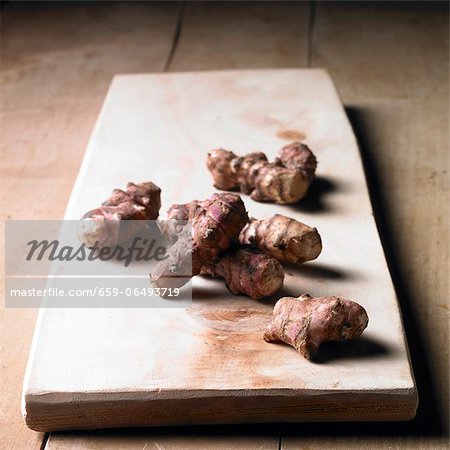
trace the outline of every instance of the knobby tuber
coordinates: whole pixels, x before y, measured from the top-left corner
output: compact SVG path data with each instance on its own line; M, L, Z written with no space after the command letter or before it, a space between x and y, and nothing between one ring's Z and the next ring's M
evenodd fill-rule
M99 247L107 247L126 242L144 226L138 221L147 220L157 220L162 201L160 199L161 189L152 182L145 182L137 184L129 182L125 191L119 189L115 189L109 198L99 207L84 214L80 223L79 232L79 239L88 247L92 247L96 245ZM132 221L123 226L123 220Z
M249 223L242 229L239 240L243 244L248 244L255 245L262 250L276 258L281 262L287 262L297 264L301 264L307 261L317 258L321 252L322 246L321 238L316 228L310 227L296 220L282 215L277 214L272 217L264 220L250 219Z
M223 149L215 149L208 153L207 166L213 177L215 187L222 190L239 190L243 193L250 194L253 200L274 202L280 204L294 204L304 197L313 179L317 163L313 154L307 146L297 141L282 148L274 162L270 163L264 153L256 152L240 157L230 151Z
M194 200L186 204L175 204L170 207L167 212L167 219L159 221L159 227L161 232L172 245L178 238L183 227L187 225L188 221L192 219L200 202L196 200Z
M168 258L159 263L151 275L151 281L157 287L179 287L186 283L190 277L199 274L203 266L214 261L220 253L230 248L232 244L237 243L240 231L248 221L248 216L243 203L239 195L229 193L213 194L211 198L204 201L190 203L188 215L191 221L191 230L186 226L180 237L169 250ZM185 271L191 261L192 263L191 270Z
M196 200L194 200L189 203L185 204L175 204L170 207L167 212L167 219L173 219L181 221L185 221L190 220L200 202Z
M360 336L368 324L368 317L364 307L352 301L333 296L313 298L307 293L297 298L286 297L279 300L274 307L272 318L264 335L264 341L282 341L292 346L303 356L308 359L313 359L317 352L321 342L345 340Z
M282 288L284 279L284 272L280 262L276 259L254 248L244 246L229 250L219 257L217 262L205 265L202 270L202 274L217 276L223 278L230 292L234 294L244 294L254 299L260 299L272 295Z
M252 245L257 247L266 253L274 257L279 261L283 263L289 263L300 264L317 258L322 250L322 244L320 235L316 229L294 219L281 215L277 214L270 218L262 220L251 218L242 230L239 237L239 242L243 245ZM198 202L194 200L193 202L186 204L177 204L170 207L167 213L167 217L183 223L191 218L190 213ZM166 227L165 232L169 239L176 234ZM170 220L166 222L170 224Z
M278 158L285 167L292 169L300 170L309 181L311 183L313 180L315 175L315 171L317 167L317 162L316 158L310 149L304 144L300 142L294 142L281 148L278 154Z

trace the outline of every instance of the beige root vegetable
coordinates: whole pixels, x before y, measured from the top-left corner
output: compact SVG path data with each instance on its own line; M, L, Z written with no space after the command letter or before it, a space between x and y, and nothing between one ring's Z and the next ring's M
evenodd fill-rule
M186 204L175 204L170 207L167 212L167 219L160 220L158 224L161 232L171 244L176 242L182 232L183 227L187 225L188 221L192 219L197 209L197 207L201 202L194 200Z
M307 178L311 183L313 180L315 175L315 171L317 167L317 161L315 156L309 148L304 144L300 142L294 142L281 148L278 154L278 158L282 163L287 168L300 170Z
M147 182L136 184L129 182L125 191L116 188L112 193L109 199L102 203L102 206L86 213L82 218L79 229L79 239L88 247L98 246L103 247L113 246L127 241L144 226L138 221L149 220L154 220L158 217L161 204L160 197L161 192L160 188L151 182ZM123 221L134 221L124 224Z
M181 221L185 221L189 220L195 211L200 202L196 200L194 200L189 203L185 204L175 204L170 207L167 212L167 219L173 219Z
M277 214L270 218L262 220L251 218L242 230L239 237L239 242L244 245L252 245L257 247L266 253L274 257L283 263L289 263L300 264L317 258L322 250L322 244L320 235L316 229L286 216ZM168 218L183 222L189 220L192 206L198 204L197 200L187 204L180 204L174 205L168 210L167 214ZM171 236L171 231L166 229L167 234Z
M286 297L279 300L274 307L272 318L264 335L264 340L269 342L274 341L282 341L292 346L303 356L308 359L314 358L322 342L345 340L360 336L368 324L368 317L364 307L352 301L333 296L327 297L312 298L308 293L297 298Z
M192 231L187 235L181 236L169 250L168 258L160 262L151 275L151 281L157 287L179 287L186 283L190 277L199 274L203 266L214 261L219 254L229 248L238 241L240 231L249 219L243 203L239 195L228 193L221 194L215 194L210 198L204 201L190 203L188 215L191 221ZM191 261L192 263L191 270L185 271Z
M234 294L244 294L254 299L260 299L272 295L282 288L284 279L284 271L279 261L269 255L263 253L257 249L248 247L239 247L228 251L224 254L220 256L217 262L204 266L201 273L223 278L229 290Z
M230 151L222 149L215 149L208 153L207 166L213 177L215 187L224 190L239 190L244 193L250 194L252 199L259 201L267 201L282 204L294 204L304 197L314 177L315 168L317 164L314 156L306 145L296 142L282 148L274 163L270 163L264 153L256 152L240 157Z
M282 215L277 214L268 219L260 220L251 218L248 224L241 231L239 240L243 244L248 244L255 245L265 252L276 258L281 262L287 262L297 264L301 264L307 261L317 258L322 249L322 245L321 238L316 228L310 227L296 220Z

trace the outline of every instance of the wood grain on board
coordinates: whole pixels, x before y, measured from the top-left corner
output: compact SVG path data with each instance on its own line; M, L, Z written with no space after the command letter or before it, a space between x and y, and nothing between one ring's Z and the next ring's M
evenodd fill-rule
M221 282L197 277L194 282L194 301L191 309L46 309L41 313L24 389L24 413L29 427L39 430L128 426L309 420L402 420L414 417L417 398L398 306L375 225L356 141L331 80L323 70L289 70L247 71L119 76L114 79L93 134L66 212L66 219L75 219L99 203L113 187L150 178L163 189L163 207L197 198L207 198L214 190L204 162L207 150L221 145L240 153L263 148L272 159L286 140L285 131L301 133L318 157L320 168L316 188L326 186L328 192L312 192L309 200L292 207L259 203L243 197L251 217L267 217L281 212L318 227L325 247L319 260L299 269L288 267L284 294L338 295L359 301L368 311L371 323L363 338L323 352L322 362L314 364L302 358L289 346L266 344L261 338L275 300L257 301L230 294Z

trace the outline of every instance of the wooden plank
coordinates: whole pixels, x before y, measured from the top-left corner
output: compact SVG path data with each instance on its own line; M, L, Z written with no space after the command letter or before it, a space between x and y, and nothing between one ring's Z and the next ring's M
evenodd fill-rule
M189 450L227 450L231 448L238 450L276 450L280 447L277 426L258 426L254 425L236 426L223 426L217 427L197 427L142 429L124 430L104 430L100 432L64 432L52 433L45 450L79 450L89 448L89 450L113 449L128 450L155 449L174 450L178 449Z
M308 2L193 2L188 4L182 26L180 39L170 71L242 69L298 67L304 67L306 63L306 55L310 6Z
M162 70L170 50L178 12L176 5L136 5L132 8L117 4L107 6L48 3L40 6L9 4L2 8L1 83L1 145L2 163L0 171L2 183L1 219L56 219L62 217L93 125L112 77L116 72ZM21 387L37 311L20 309L5 309L3 300L0 315L2 368L0 410L1 429L8 431L2 434L2 448L14 449L39 448L43 435L26 429L20 410ZM0 267L4 270L4 258L0 257ZM2 284L0 296L5 297ZM5 252L1 243L1 253Z
M36 314L34 310L16 310L6 309L2 306L0 313L1 345L0 349L1 355L1 379L0 383L1 393L0 405L1 411L0 419L2 430L8 430L8 434L3 431L1 447L6 449L39 448L44 434L33 432L26 427L20 412L20 399L23 378L35 321Z
M413 417L417 401L398 306L375 227L357 146L336 92L324 70L272 70L124 76L116 77L104 106L65 216L76 219L100 202L111 187L123 185L128 179L143 180L151 173L153 181L162 186L165 208L172 203L207 197L214 191L204 163L206 150L221 145L241 153L263 147L271 158L285 141L285 129L303 133L320 160L320 174L333 189L325 198L293 207L256 203L245 197L250 216L265 217L282 212L317 226L324 238L324 250L319 260L300 271L288 269L284 292L292 294L339 295L355 299L365 306L372 322L364 338L344 347L323 364L313 364L295 354L291 347L265 344L261 337L273 304L230 295L221 283L196 277L194 285L198 297L191 309L144 310L48 309L41 315L24 396L26 420L31 428L44 430L146 425L292 420L401 420ZM119 331L126 326L126 339ZM110 163L102 165L107 153Z
M448 442L448 275L443 268L448 266L448 51L448 9L443 5L386 5L334 5L322 2L317 8L313 41L312 65L329 69L335 80L363 146L363 155L367 162L377 206L377 213L405 318L420 398L418 416L412 423L380 428L374 426L356 427L341 425L303 429L299 427L283 427L283 448L379 448L387 445L391 448L447 448Z
M305 432L301 439L287 438L283 436L281 449L286 450L308 449L317 450L327 448L332 448L338 450L345 450L351 448L363 450L370 450L384 448L388 448L394 450L434 450L440 449L444 450L448 448L448 439L443 437L428 438L423 436L419 437L412 433L408 436L400 437L396 436L392 428L392 435L386 436L381 433L377 436L369 435L360 434L360 430L352 429L348 428L343 437L336 432L338 424L329 424L334 433L330 433L326 430L314 427L313 432L309 435Z

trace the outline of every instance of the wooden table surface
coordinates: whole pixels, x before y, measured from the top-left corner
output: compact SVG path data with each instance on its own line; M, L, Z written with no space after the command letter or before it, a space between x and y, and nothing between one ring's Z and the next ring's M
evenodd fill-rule
M325 67L330 71L342 96L359 141L385 251L402 308L420 399L419 413L413 422L382 424L310 424L225 426L40 434L26 429L20 413L21 386L37 312L30 309L1 309L1 448L89 449L212 448L316 449L331 448L444 448L448 440L448 152L448 7L442 3L312 3L308 2L272 3L180 3L76 4L72 3L20 4L8 1L1 9L1 132L2 228L4 219L61 219L91 131L111 78L115 73L178 71L248 68Z

